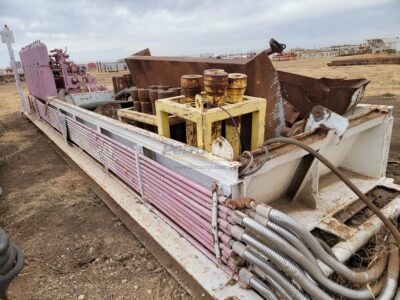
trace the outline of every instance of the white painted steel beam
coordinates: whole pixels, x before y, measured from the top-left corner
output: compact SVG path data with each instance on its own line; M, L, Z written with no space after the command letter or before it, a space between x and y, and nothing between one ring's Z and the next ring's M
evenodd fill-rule
M239 163L235 161L230 161L207 152L180 142L166 138L154 133L148 131L98 114L54 98L49 98L49 105L63 113L67 113L76 118L92 123L93 125L118 135L124 139L133 143L149 149L174 161L181 167L181 170L190 169L209 177L216 179L225 186L229 186L237 182ZM195 181L197 178L189 178ZM173 171L179 172L178 168Z

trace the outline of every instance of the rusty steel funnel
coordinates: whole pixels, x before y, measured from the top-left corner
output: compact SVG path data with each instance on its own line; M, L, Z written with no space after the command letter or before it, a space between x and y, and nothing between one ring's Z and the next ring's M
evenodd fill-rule
M311 111L314 106L321 105L336 113L341 115L347 112L356 106L361 101L366 87L371 82L365 78L345 80L347 79L338 79L322 78L318 79L282 71L278 71L278 77L280 82L283 97L300 112L300 118L306 117Z
M204 70L211 69L222 69L229 73L245 73L248 77L248 83L245 94L257 97L262 97L267 99L267 103L265 123L265 139L271 138L280 135L280 131L284 123L282 98L278 79L276 71L268 57L266 51L263 51L252 59L226 59L204 58L180 57L133 56L127 57L125 60L131 74L134 85L141 87L146 87L159 84L175 86L180 86L181 76L187 74L203 74ZM242 123L243 129L250 128L246 126L246 120ZM244 139L250 135L247 134Z

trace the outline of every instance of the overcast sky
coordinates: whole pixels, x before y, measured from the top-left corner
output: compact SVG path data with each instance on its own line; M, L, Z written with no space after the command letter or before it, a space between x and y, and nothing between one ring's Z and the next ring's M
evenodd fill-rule
M0 25L6 24L13 30L16 42L14 46L16 56L21 47L38 39L47 44L48 49L67 47L71 57L77 62L85 62L101 60L110 61L125 57L144 48L149 47L153 55L195 55L203 53L212 53L216 54L244 52L266 48L270 37L274 37L279 41L287 44L287 48L304 47L310 48L349 43L361 43L365 38L394 37L400 35L400 0L262 0L258 1L240 0L197 0L193 1L177 0L166 1L158 0L109 0L71 0L67 1L47 0L0 0ZM3 43L0 47L0 66L6 66L9 61L5 45Z

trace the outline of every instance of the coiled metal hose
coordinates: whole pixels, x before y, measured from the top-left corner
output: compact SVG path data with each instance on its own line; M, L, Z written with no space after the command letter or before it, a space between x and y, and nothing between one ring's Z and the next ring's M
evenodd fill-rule
M19 273L22 269L24 264L24 257L22 251L9 240L5 232L0 227L0 299L5 297L5 293L10 283Z
M257 291L264 297L269 300L278 300L278 298L272 290L267 286L259 279L248 270L246 268L242 268L239 273L239 277L247 284Z
M246 247L243 247L242 244L236 241L232 240L231 246L233 251L240 256L244 258L250 262L255 266L256 266L263 272L264 272L285 290L289 297L291 297L287 299L302 300L308 300L308 297L301 292L298 288L286 275L275 269L275 267L266 260L257 254L254 256L246 250ZM235 249L232 248L235 247Z
M239 239L248 245L253 247L258 250L273 262L277 266L282 270L286 272L294 278L303 271L292 261L287 257L283 255L278 252L273 250L250 235L243 231ZM303 266L321 285L335 293L352 299L371 299L371 293L369 289L357 290L353 290L342 286L332 281L327 278L312 265L307 259L303 259L304 263Z
M287 262L283 262L285 271L292 276L309 295L314 299L329 300L334 299L331 297L320 288L312 283L311 281L306 278L300 268L296 268L293 264L287 264ZM248 248L240 242L234 242L232 246L232 250L240 256L244 258L249 262L257 266L269 274L268 269L270 268L270 264L262 257L258 254L252 250ZM304 299L308 298L301 292L299 290L297 294L291 293L294 296L300 297ZM289 288L294 288L293 284L282 287ZM297 288L294 290L298 290Z
M356 272L343 265L340 270L347 268L352 276L355 282L371 283L379 279L377 283L373 283L369 288L356 290L342 286L326 277L316 263L315 256L312 260L308 257L311 253L304 244L301 248L298 243L301 243L313 244L310 250L318 257L315 250L315 244L319 244L311 234L305 239L303 231L309 232L303 227L290 217L266 205L251 202L247 205L256 211L245 210L246 213L236 210L229 213L231 225L228 227L232 238L229 244L233 251L252 265L256 274L282 295L286 293L291 298L304 297L303 293L287 281L278 283L272 275L272 283L264 275L270 275L272 270L276 272L275 267L285 273L297 283L302 290L314 299L329 298L327 294L320 294L323 290L328 290L338 295L351 299L369 299L379 294L379 299L392 299L396 291L399 272L399 251L393 236L391 236L391 247L388 271L386 277L382 275L388 263L388 255L386 254L369 270ZM253 237L246 229L256 233ZM261 273L257 271L257 267L261 269ZM258 253L253 252L252 249L256 249ZM279 285L281 292L275 286ZM267 226L274 223L276 226ZM268 258L271 264L266 263ZM319 287L314 280L318 281ZM314 241L310 243L311 237Z
M387 276L384 289L382 291L377 299L380 300L391 299L395 296L397 285L397 284L399 277L400 262L399 259L399 247L394 244L390 244L390 256L389 260Z
M382 264L378 264L377 268L374 268L368 271L356 272L352 270L337 260L328 253L325 250L310 232L306 228L287 215L273 209L269 213L268 219L288 229L293 230L310 248L314 255L338 273L350 280L356 283L367 283L378 279L384 270L386 265L385 260L388 258L383 258Z

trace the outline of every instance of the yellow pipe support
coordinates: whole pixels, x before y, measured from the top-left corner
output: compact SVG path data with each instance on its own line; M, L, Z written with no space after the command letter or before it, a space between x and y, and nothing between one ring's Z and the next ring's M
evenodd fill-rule
M234 159L236 159L240 154L241 144L240 140L240 136L241 126L239 117L235 117L234 120L235 120L235 124L230 120L226 120L225 135L226 139L231 146L232 146L233 150Z
M229 73L228 76L228 81L227 96L226 101L229 103L235 103L242 102L243 98L247 85L247 75L240 73ZM236 158L240 155L241 145L240 135L241 129L241 117L234 117L233 120L227 120L226 122L225 135L226 139L232 147L233 149L234 158Z
M243 102L231 103L225 103L223 106L224 110L219 107L201 110L190 105L181 103L183 96L178 96L159 100L156 103L158 130L159 134L164 136L169 137L168 114L173 114L186 120L196 123L197 139L197 147L211 152L212 136L212 123L224 120L230 120L230 116L226 112L227 110L232 117L238 117L245 114L252 113L251 150L258 148L264 141L264 124L265 120L266 99L247 96L243 96ZM228 131L233 135L232 129ZM235 134L237 139L237 132Z

